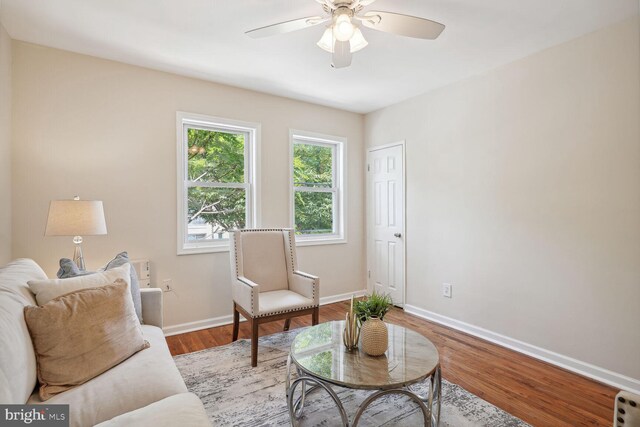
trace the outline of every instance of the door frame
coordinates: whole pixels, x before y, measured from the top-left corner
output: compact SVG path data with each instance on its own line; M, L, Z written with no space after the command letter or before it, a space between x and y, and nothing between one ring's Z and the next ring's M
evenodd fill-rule
M370 207L371 195L370 166L371 153L377 151L398 146L402 147L402 159L403 165L402 182L403 186L402 197L403 219L402 236L403 267L402 296L403 300L401 304L393 303L397 306L402 307L406 306L407 278L407 243L406 238L407 220L406 222L407 215L406 208L407 204L406 171L406 140L400 140L396 142L368 147L366 155L366 187L365 204L366 226L366 256L367 268L366 275L367 291L371 292L373 288L371 281L371 275L373 254L371 250L373 230L372 213Z

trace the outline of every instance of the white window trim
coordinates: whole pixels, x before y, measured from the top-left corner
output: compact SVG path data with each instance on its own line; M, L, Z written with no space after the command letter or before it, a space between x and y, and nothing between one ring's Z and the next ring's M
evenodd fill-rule
M177 111L176 116L177 156L177 167L176 171L177 183L177 254L182 255L221 252L229 251L229 240L224 240L186 243L187 229L186 219L187 211L187 174L187 151L185 143L185 125L208 127L213 127L217 129L245 132L249 135L248 141L245 141L245 152L246 164L250 166L245 168L245 176L246 184L229 184L228 187L241 187L247 189L247 209L249 222L246 227L260 227L261 210L259 185L260 181L259 154L261 127L259 123L246 122L199 114Z
M294 170L293 166L294 152L294 140L307 142L311 144L328 145L335 147L334 166L337 175L336 210L334 219L337 223L337 234L313 235L295 235L297 246L306 246L336 244L342 244L347 243L347 207L346 203L347 189L346 172L347 156L346 152L347 138L328 135L305 131L290 129L289 134L290 145L289 162L289 187L290 223L292 228L295 228L294 180Z

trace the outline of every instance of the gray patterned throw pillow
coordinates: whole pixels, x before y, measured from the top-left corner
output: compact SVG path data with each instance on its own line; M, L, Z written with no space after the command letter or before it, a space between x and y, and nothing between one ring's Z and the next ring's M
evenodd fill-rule
M81 270L77 267L76 263L72 260L67 258L62 258L59 262L60 268L57 273L57 277L60 279L64 279L69 278L92 274L93 272L89 271Z
M56 276L61 279L76 277L96 273L92 271L84 271L79 269L73 260L62 258L60 261L60 268ZM132 265L130 271L131 293L136 314L141 324L143 323L140 290L138 276ZM112 260L107 263L103 270L108 270L119 267L130 262L127 251L123 251L115 256Z
M131 264L130 275L131 287L131 291L133 299L135 311L141 323L143 323L142 315L141 298L140 293L139 280L135 268ZM130 262L127 251L123 251L115 256L113 260L109 261L103 270L108 270L119 267Z

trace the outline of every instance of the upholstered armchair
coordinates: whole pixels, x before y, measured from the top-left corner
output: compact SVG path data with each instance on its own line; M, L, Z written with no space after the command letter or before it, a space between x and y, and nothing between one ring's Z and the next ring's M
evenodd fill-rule
M298 271L296 258L295 237L292 229L247 229L231 231L230 251L233 304L233 342L238 339L239 317L240 313L251 323L251 363L253 367L257 366L258 340L259 335L258 330L260 324L273 321L285 319L284 330L288 330L291 318L308 314L312 316L312 324L317 325L319 316L319 279L314 276Z

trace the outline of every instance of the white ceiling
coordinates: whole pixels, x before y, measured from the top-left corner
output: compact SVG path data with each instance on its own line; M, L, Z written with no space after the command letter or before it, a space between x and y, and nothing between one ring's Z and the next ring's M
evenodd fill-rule
M419 16L442 22L448 27L436 41L418 40L362 29L369 46L354 55L352 67L337 70L330 68L330 55L315 45L324 28L319 26L292 33L256 40L243 35L249 29L296 18L321 14L321 6L311 0L2 0L1 20L12 38L25 41L298 99L358 112L369 112L414 96L432 89L490 69L613 23L638 13L638 0L378 0L366 10L382 10Z

